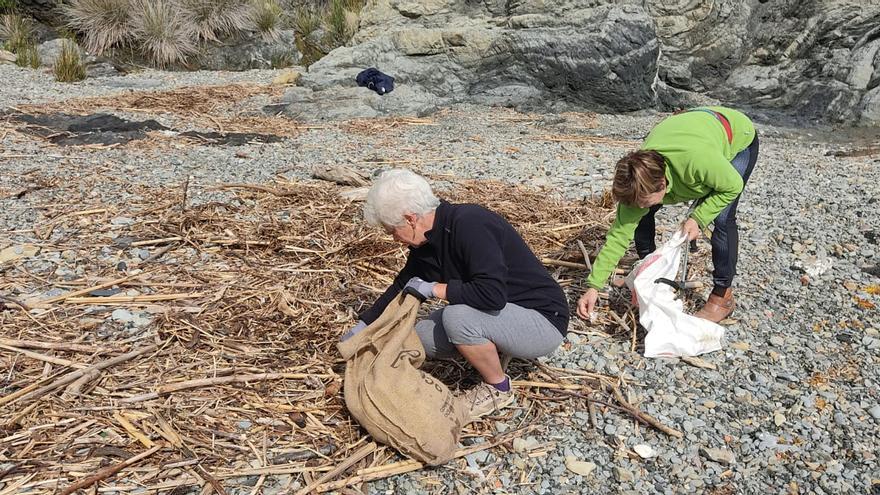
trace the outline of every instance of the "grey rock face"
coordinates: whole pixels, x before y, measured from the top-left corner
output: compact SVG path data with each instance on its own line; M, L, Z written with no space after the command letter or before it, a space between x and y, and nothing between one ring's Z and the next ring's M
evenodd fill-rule
M880 85L866 92L864 97L862 100L862 108L860 114L860 124L865 125L876 125L880 120Z
M716 28L711 35L717 37L718 45L737 47L736 53L725 58L703 57L695 46L670 54L670 58L661 61L661 67L670 64L674 67L685 65L692 69L690 78L682 81L687 87L706 92L721 99L746 105L788 111L810 120L880 125L870 92L880 84L880 57L877 52L880 47L880 4L853 0L821 0L805 3L792 0L777 2L724 2L715 5L722 12L726 7L736 9L737 14L711 16L696 22L694 29L714 24ZM660 34L663 45L678 38L665 38ZM692 59L674 60L686 52Z
M58 10L58 5L62 3L56 0L17 0L16 7L22 11L32 16L39 21L48 23L57 22Z
M234 71L254 69L263 69L276 68L280 65L295 65L301 60L302 56L296 48L293 30L281 30L275 38L266 38L256 35L243 39L231 39L219 44L211 44L204 49L199 61L200 68L208 70L229 70Z
M748 49L749 21L753 11L752 4L757 2L726 1L716 2L696 2L649 0L648 9L657 26L657 33L663 52L660 63L660 76L670 87L697 92L705 92L712 89L725 80L742 61Z
M303 85L318 92L337 85L350 86L357 71L373 66L395 77L399 86L408 85L437 99L441 103L475 103L510 106L525 110L561 111L571 107L607 112L630 111L654 107L668 108L719 103L784 112L808 120L880 125L880 3L855 0L832 0L763 2L759 0L723 0L707 2L649 0L645 2L572 0L556 2L522 2L434 0L424 1L384 0L370 3L361 14L361 28L348 47L337 49L313 66ZM334 98L331 92L317 98Z
M651 20L643 9L629 5L594 7L581 7L574 1L565 16L556 15L550 7L540 4L522 6L505 17L493 17L494 12L437 0L430 2L379 2L364 11L361 31L354 40L357 44L335 50L313 65L302 80L302 86L315 93L307 99L323 102L370 92L362 87L352 94L345 93L344 87L355 87L355 75L364 68L374 67L395 77L397 88L386 99L408 86L417 97L414 107L421 109L428 105L468 102L518 107L522 109L584 107L607 111L630 111L652 106L655 102L656 61L660 50ZM312 113L294 99L287 112L299 115ZM380 114L408 109L414 105L392 106L385 109L372 108ZM357 102L352 108L350 116L365 116Z

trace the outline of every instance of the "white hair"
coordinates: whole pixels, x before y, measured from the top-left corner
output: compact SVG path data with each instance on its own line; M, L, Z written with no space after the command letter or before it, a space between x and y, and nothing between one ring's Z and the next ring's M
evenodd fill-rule
M441 202L434 194L429 183L422 177L409 170L403 169L392 169L382 173L379 178L375 181L368 192L364 209L364 217L368 224L376 226L396 227L405 224L404 215L409 214L424 215L436 209Z

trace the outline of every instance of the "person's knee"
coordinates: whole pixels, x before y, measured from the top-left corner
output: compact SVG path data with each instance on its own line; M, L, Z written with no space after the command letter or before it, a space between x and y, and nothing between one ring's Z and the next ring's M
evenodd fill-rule
M656 250L656 246L650 246L636 245L636 250L638 257L640 260L645 258Z
M731 231L737 228L737 220L735 211L722 211L714 221L715 231L722 235L726 235L728 231Z
M415 325L415 331L421 342L427 357L434 358L437 353L437 348L435 332L437 325L432 321L427 319L418 321Z
M467 305L460 304L456 305L449 305L443 310L442 319L442 324L447 336L452 343L457 345L482 343L486 341L475 322L478 315L479 311Z
M415 326L416 333L420 340L425 351L426 357L434 359L444 359L457 356L457 352L453 344L450 342L440 321L441 319L440 315L432 314L428 318L418 321Z

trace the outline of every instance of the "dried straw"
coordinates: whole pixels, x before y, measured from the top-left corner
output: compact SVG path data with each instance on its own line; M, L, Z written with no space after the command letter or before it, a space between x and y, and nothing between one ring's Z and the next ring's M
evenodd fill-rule
M5 371L0 398L0 455L15 467L5 473L6 491L27 489L36 495L92 485L124 492L144 487L151 493L198 485L221 491L230 477L287 473L322 490L341 486L321 473L341 475L350 464L359 470L349 478L352 484L416 468L382 467L395 456L386 448L357 450L370 441L346 413L341 395L341 377L344 367L335 348L338 337L352 324L354 314L377 297L403 263L406 251L382 233L363 225L359 204L339 198L340 186L318 181L278 180L271 184L231 186L235 200L189 207L182 190L131 186L137 202L101 206L85 194L90 188L70 183L59 184L58 201L45 206L43 220L33 227L41 239L53 239L53 229L64 228L68 236L41 244L42 254L73 249L86 276L67 282L25 261L1 268L0 294L36 294L26 300L32 312L11 303L0 309L0 361ZM577 239L592 247L599 244L613 213L608 203L562 201L547 191L483 181L457 182L441 195L453 201L481 203L509 218L540 257L576 263L584 261ZM522 389L523 421L536 423L564 403L607 404L633 416L633 405L615 403L611 390L623 385L614 377L541 368L513 368L514 375L529 382ZM460 363L432 363L432 371L455 388L475 375ZM119 310L152 315L152 325L128 328L108 316ZM576 268L550 267L576 298L584 273ZM108 246L128 263L123 274L97 253ZM148 260L135 262L123 238L153 250ZM491 420L471 425L465 435L482 437L492 432ZM595 331L617 332L617 324L605 317ZM111 225L109 219L121 215L136 219L130 226ZM117 287L123 292L108 296L94 294L95 288ZM51 299L38 294L60 287L67 293Z

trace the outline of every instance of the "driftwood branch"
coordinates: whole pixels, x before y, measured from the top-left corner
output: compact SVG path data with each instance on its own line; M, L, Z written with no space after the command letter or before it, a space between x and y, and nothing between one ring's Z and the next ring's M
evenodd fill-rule
M333 375L323 374L279 373L260 373L256 374L238 375L191 380L180 382L161 385L153 392L138 395L126 398L120 400L121 403L132 403L145 401L155 399L163 395L190 389L226 385L236 383L245 383L270 380L289 379L305 379L310 377L317 378L333 378Z
M0 338L0 344L22 348L29 348L55 350L74 352L94 353L101 351L101 348L89 345L78 344L58 342L43 342L28 340Z
M161 449L161 446L156 446L150 449L112 466L109 466L100 470L93 475L83 479L70 485L60 492L60 495L69 495L79 490L87 488L94 484L110 477L123 469L136 463L150 456Z
M363 174L349 167L338 165L321 165L313 167L312 174L314 178L320 179L336 183L342 185L360 187L367 186L371 183Z
M25 395L20 397L21 400L31 400L36 399L54 390L76 381L82 377L127 361L143 354L156 350L158 345L150 345L113 358L90 367L81 369L64 375L58 379L51 383ZM0 404L3 404L5 398L0 398Z
M620 405L624 409L641 422L645 424L653 427L667 434L676 438L683 438L683 433L664 424L650 415L639 410L624 398L619 388L613 385L609 385L613 393L615 399Z
M375 442L371 442L362 447L342 462L331 471L324 474L316 480L297 492L296 495L306 495L312 492L320 485L336 477L343 473L356 463L374 451L377 446Z

